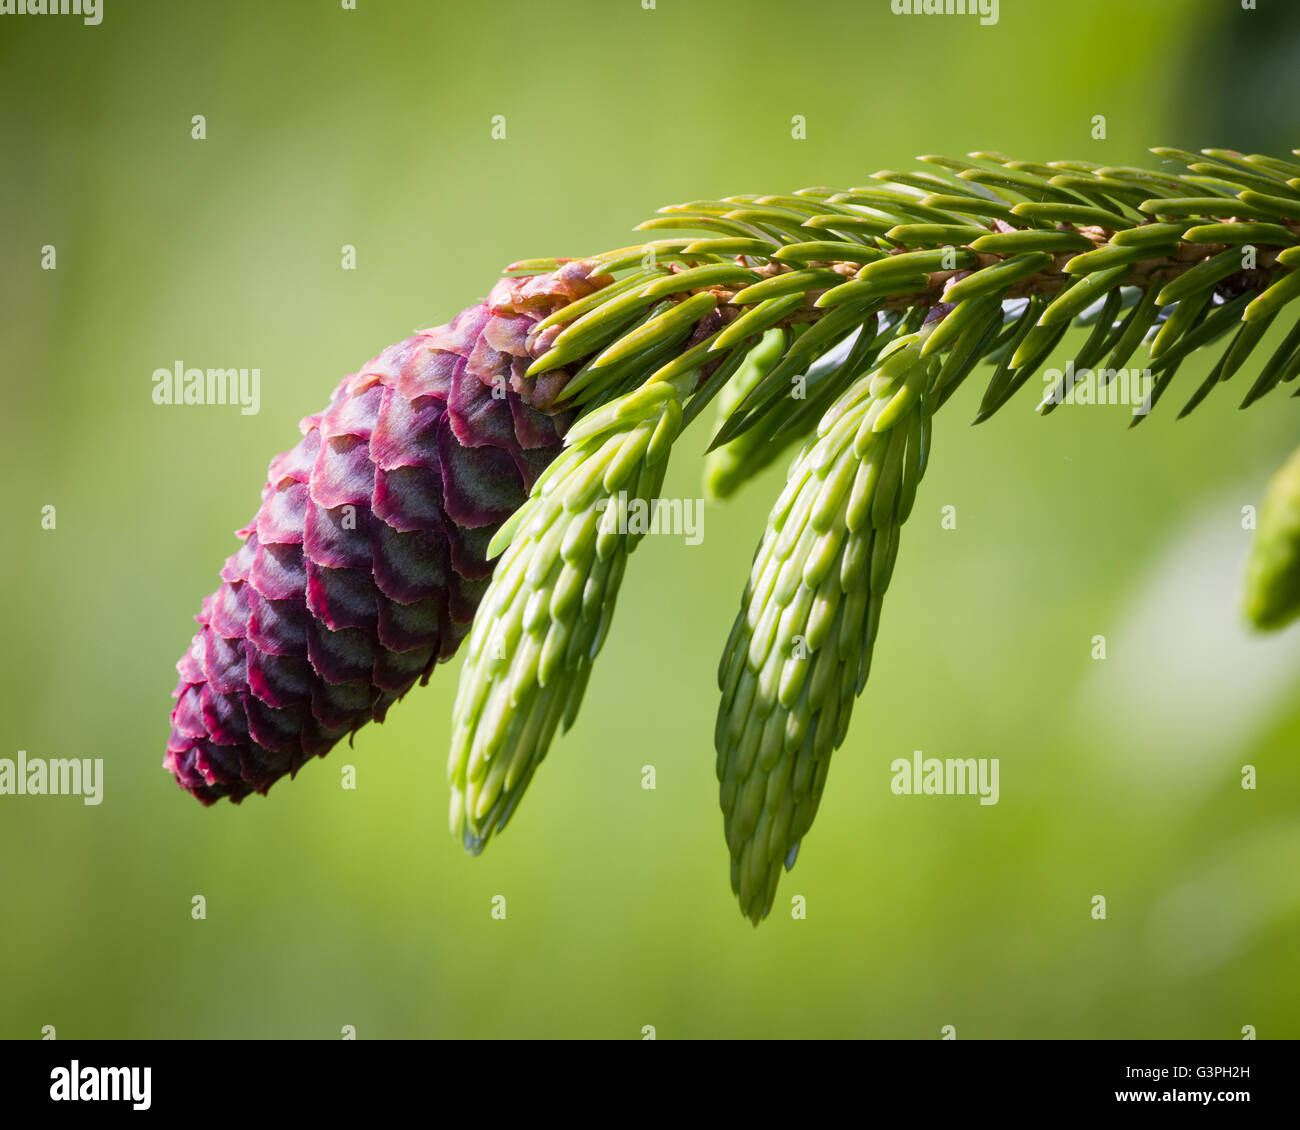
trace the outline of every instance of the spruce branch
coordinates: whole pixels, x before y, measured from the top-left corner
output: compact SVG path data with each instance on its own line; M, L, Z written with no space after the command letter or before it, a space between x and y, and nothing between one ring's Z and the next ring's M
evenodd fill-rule
M931 409L940 367L937 358L923 356L928 329L892 342L877 366L849 386L822 417L815 438L792 463L787 484L770 515L719 670L721 698L715 734L720 797L731 860L731 881L744 913L757 924L770 910L782 866L792 867L801 840L814 820L833 751L844 741L855 699L865 686L885 592L898 551L900 530L910 511L927 459Z
M782 865L790 867L815 814L832 753L845 738L854 701L865 685L885 591L926 458L931 418L981 363L992 365L975 420L989 420L1035 376L1074 327L1090 330L1074 355L1074 371L1097 369L1102 389L1147 346L1151 386L1134 425L1159 403L1187 358L1226 339L1216 364L1179 412L1186 415L1251 359L1275 320L1300 292L1300 164L1215 150L1200 154L1155 150L1178 173L1073 162L1038 164L984 152L967 159L921 158L934 169L915 173L881 172L859 187L700 200L664 209L640 230L708 233L653 240L593 258L592 269L627 278L554 316L574 345L533 364L538 373L598 344L621 365L614 380L577 376L565 392L571 405L620 393L698 368L699 384L678 386L687 424L716 396L718 420L706 459L706 484L713 497L726 497L797 442L805 441L759 546L718 676L722 694L715 739L724 824L741 911L757 923L770 909ZM516 785L507 800L485 788L467 820L459 796L471 763L478 704L512 683L509 662L493 677L475 663L463 673L453 758L453 823L475 850L512 809L554 730L518 721L528 740L513 743L496 724L484 748ZM1300 374L1299 321L1271 352L1244 394L1243 408ZM1254 588L1276 594L1286 536L1273 536ZM1064 376L1040 397L1043 416L1067 401L1072 389ZM492 596L513 588L499 573L482 614L523 616ZM525 553L540 554L552 507L529 536ZM532 672L529 647L515 663ZM543 617L533 630L555 630Z
M698 200L666 208L639 228L655 237L583 260L535 259L514 263L484 303L387 351L338 387L327 411L303 421L304 441L273 462L261 509L199 616L201 629L182 663L166 766L205 803L261 790L384 712L469 636L454 712L449 766L452 831L475 853L509 820L557 731L573 723L596 656L607 636L626 563L661 487L671 445L711 404L716 418L704 469L710 494L725 498L798 445L785 487L766 524L721 667L716 761L734 887L745 915L759 922L813 820L829 766L864 684L901 533L926 463L932 418L981 365L988 367L974 422L995 416L1080 329L1067 370L1038 400L1043 416L1068 401L1083 369L1105 390L1140 357L1152 382L1133 426L1162 402L1186 360L1214 347L1215 363L1178 410L1184 417L1240 372L1244 409L1300 375L1300 163L1225 150L1154 149L1160 169L1016 160L998 153L921 158L924 170L879 172L857 187ZM1300 490L1294 461L1276 480L1264 511L1248 594L1248 614L1260 625L1278 625L1300 612Z
M585 416L566 436L566 449L538 479L532 496L498 532L487 553L492 558L506 545L471 630L455 706L449 766L452 832L475 854L507 823L561 724L567 730L577 714L592 665L608 633L627 558L646 531L642 516L659 494L671 445L682 425L681 397L696 375L690 370L678 378L650 382Z

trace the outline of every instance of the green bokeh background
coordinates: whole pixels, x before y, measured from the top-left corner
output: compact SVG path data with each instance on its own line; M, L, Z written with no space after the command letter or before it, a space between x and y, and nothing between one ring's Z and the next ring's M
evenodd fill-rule
M781 1037L1030 1037L1300 1036L1300 631L1253 642L1236 619L1247 507L1296 442L1298 409L1281 394L1238 414L1241 389L1223 390L1183 423L1168 410L1207 370L1208 358L1185 369L1168 403L1132 434L1122 406L1034 415L1032 389L976 429L974 380L938 418L934 456L900 552L871 679L801 857L760 930L741 919L729 891L711 748L717 662L780 469L706 513L703 545L651 537L636 554L578 725L554 749L508 832L475 861L447 835L444 767L456 662L390 714L265 798L202 810L160 769L176 660L258 494L266 466L345 373L416 327L447 320L517 258L620 247L657 205L698 197L856 183L921 153L996 149L1030 158L1140 163L1149 144L1286 150L1300 142L1287 111L1298 37L1281 0L1244 13L1236 3L1003 0L999 23L890 15L888 2L711 0L399 3L108 0L99 28L71 18L0 17L0 264L6 499L0 756L104 758L105 802L0 797L0 1037L254 1037L509 1037ZM1000 757L1001 802L892 796L888 763L917 749L936 757ZM150 373L174 363L261 368L262 411L153 406ZM681 442L665 494L696 496L703 429ZM342 245L357 247L359 270L340 270ZM190 140L192 115L206 115L208 140ZM57 246L58 270L39 269L44 244ZM57 530L39 528L44 504L57 505ZM339 787L343 764L357 767L357 791ZM507 140L490 139L492 115L506 115ZM1090 137L1094 114L1107 115L1108 140ZM1239 787L1244 764L1257 767L1259 789ZM939 528L943 505L957 507L957 530ZM791 139L792 115L807 117L807 140Z

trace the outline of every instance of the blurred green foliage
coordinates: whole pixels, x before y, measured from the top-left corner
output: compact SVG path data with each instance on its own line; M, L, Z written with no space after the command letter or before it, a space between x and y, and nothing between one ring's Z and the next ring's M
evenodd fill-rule
M1241 415L1229 388L1181 424L1163 411L1130 434L1124 408L1067 408L1039 421L1034 390L976 429L974 380L937 418L935 455L904 538L869 684L812 831L770 921L754 932L730 897L713 765L714 670L780 470L707 512L703 546L651 537L634 560L578 726L553 752L508 832L474 861L446 834L444 769L454 668L270 797L202 811L161 768L175 661L276 453L294 444L297 418L322 406L338 378L413 328L447 320L517 257L591 252L632 242L631 227L665 202L860 181L922 153L997 149L1029 158L1141 163L1148 144L1292 147L1294 118L1260 110L1243 139L1202 108L1238 99L1241 67L1189 65L1252 35L1257 14L1203 1L1002 4L1000 23L890 15L889 4L836 0L796 9L782 0L421 4L108 1L99 28L68 18L0 17L0 244L9 521L0 573L6 600L1 756L105 758L105 802L0 797L0 1037L125 1037L322 1037L498 1036L767 1036L974 1037L1215 1037L1300 1035L1296 950L1300 937L1300 636L1249 643L1235 618L1249 537L1241 515L1294 444L1296 407L1280 394ZM917 749L936 757L1000 757L1002 802L892 796L888 763ZM149 374L174 362L262 369L262 412L154 406ZM696 496L704 431L680 443L665 493ZM358 270L340 270L342 245L357 247ZM39 529L44 504L57 505L57 530ZM207 116L207 141L190 140L194 114ZM58 270L39 269L45 244L57 246ZM344 764L357 766L357 791L339 787ZM807 921L789 917L794 894L807 897ZM207 897L207 920L191 920L192 895ZM1259 788L1241 789L1242 765L1256 767Z

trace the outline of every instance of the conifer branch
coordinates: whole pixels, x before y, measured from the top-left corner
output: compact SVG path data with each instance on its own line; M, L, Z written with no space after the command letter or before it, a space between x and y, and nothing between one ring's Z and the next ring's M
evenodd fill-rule
M715 735L721 803L740 909L757 924L770 909L782 866L790 867L815 814L833 750L844 741L854 701L865 685L884 593L927 456L931 418L982 362L991 366L975 422L991 418L1040 371L1073 327L1088 328L1066 373L1097 369L1103 389L1147 344L1151 384L1133 425L1157 407L1185 360L1221 342L1218 361L1180 409L1185 416L1252 359L1273 323L1300 294L1300 164L1215 149L1198 154L1159 148L1166 171L1073 162L1038 164L983 152L962 160L927 156L923 173L880 172L860 187L700 200L663 209L640 230L706 233L655 239L592 258L589 269L621 280L554 315L538 329L566 326L529 372L581 365L559 399L605 421L667 378L684 426L716 396L718 420L706 460L706 484L714 497L725 497L799 441L805 441L759 546L718 675L722 694ZM562 568L554 547L563 524L592 522L587 494L574 514L549 499L544 475L483 602L462 680L452 756L453 825L474 850L508 817L549 742L560 700L571 722L612 609L613 590L571 673L535 660L551 633L573 631L547 591ZM1293 511L1275 504L1252 577L1252 616L1271 623L1295 603L1283 577L1295 577ZM1259 365L1240 402L1244 408L1300 375L1299 320ZM556 467L587 482L581 463L597 456L585 421ZM487 665L482 652L493 631L524 641L512 657ZM1074 391L1065 376L1044 391L1037 410L1048 415ZM515 269L553 270L557 261L540 260ZM521 570L539 583L520 587Z
M1186 361L1214 347L1216 362L1179 409L1184 416L1237 374L1244 408L1300 377L1300 163L1268 156L1156 149L1160 169L1019 161L997 153L922 158L923 171L881 171L857 187L689 201L640 225L657 237L584 260L536 259L513 264L485 302L388 350L340 385L327 411L303 421L303 441L272 463L262 507L199 616L201 629L181 664L166 765L204 804L261 791L385 711L469 637L454 713L449 764L452 831L475 853L508 822L558 730L573 724L596 656L607 637L627 559L647 527L636 519L657 500L672 444L712 404L716 419L704 470L713 497L725 497L800 444L761 539L719 672L717 771L734 887L746 916L761 921L815 816L830 762L865 683L902 531L926 465L932 418L981 365L989 366L975 422L993 417L1059 352L1071 329L1087 329L1069 349L1072 362L1037 403L1044 416L1069 400L1083 371L1110 389L1145 347L1150 384L1132 424L1160 404ZM1260 626L1278 626L1300 613L1300 481L1294 460L1272 485L1250 574L1247 613Z

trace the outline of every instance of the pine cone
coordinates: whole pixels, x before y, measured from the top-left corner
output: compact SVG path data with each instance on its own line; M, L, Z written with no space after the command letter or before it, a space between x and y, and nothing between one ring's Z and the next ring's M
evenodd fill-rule
M485 551L498 526L523 503L536 478L561 449L567 415L552 413L553 400L570 376L563 368L524 381L526 367L549 348L559 328L529 333L546 315L612 282L579 260L540 277L501 280L484 302L463 310L452 322L393 345L337 387L326 410L301 421L302 441L271 462L258 515L239 535L245 543L224 565L221 588L204 600L192 646L177 665L180 675L164 767L204 804L266 792L273 783L373 719L381 722L389 706L455 652L468 630L493 568Z

